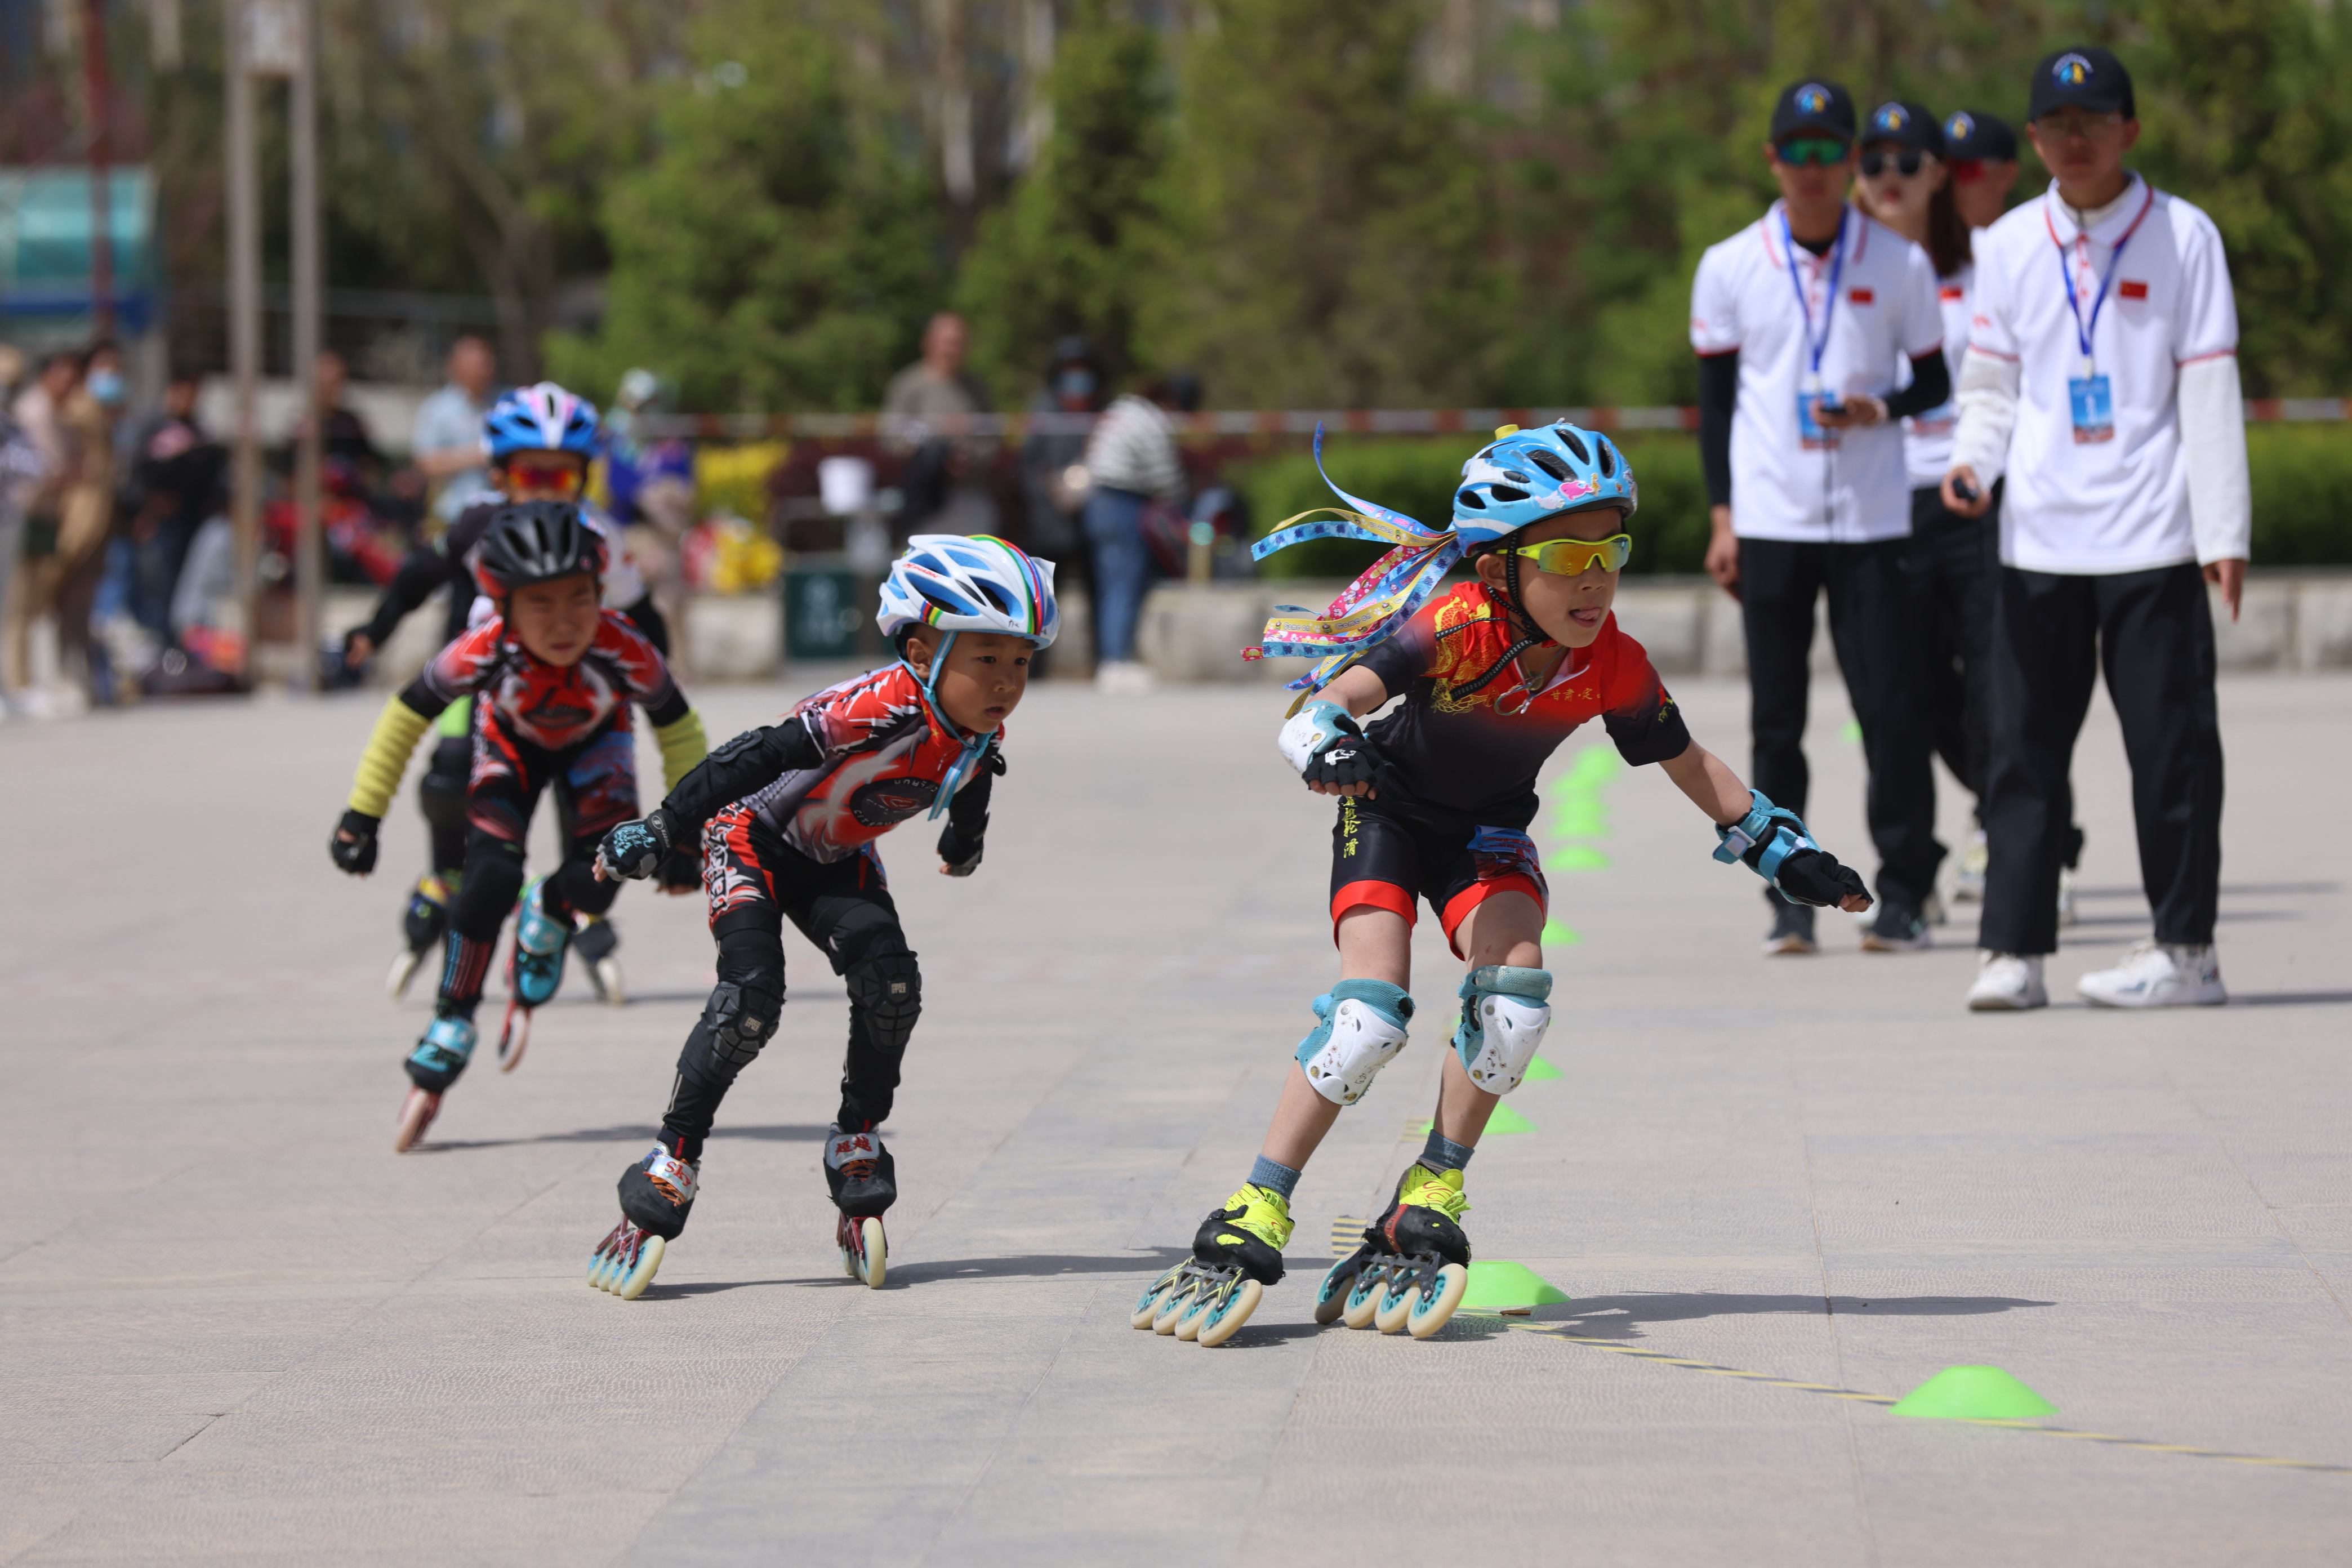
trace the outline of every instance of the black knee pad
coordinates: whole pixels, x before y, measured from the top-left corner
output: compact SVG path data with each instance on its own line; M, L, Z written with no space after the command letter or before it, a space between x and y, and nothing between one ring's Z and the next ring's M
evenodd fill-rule
M780 1026L781 998L725 981L718 982L688 1041L679 1065L682 1072L704 1073L730 1081L758 1056Z
M896 950L875 952L849 965L844 975L848 995L874 1045L895 1055L905 1047L920 1013L920 977L916 954L901 946Z
M428 768L419 781L418 800L427 823L440 828L463 828L467 820L467 794L471 768L472 742L469 738L443 738L431 752Z
M494 941L508 914L513 910L524 883L523 847L484 836L469 843L463 876L450 916L451 928L476 941Z

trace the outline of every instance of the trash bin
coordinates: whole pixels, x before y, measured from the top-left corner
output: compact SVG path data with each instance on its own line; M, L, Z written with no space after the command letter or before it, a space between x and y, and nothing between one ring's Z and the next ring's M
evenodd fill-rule
M855 575L839 558L803 556L794 561L782 575L785 655L789 660L847 660L857 656L859 626L865 614L859 604Z

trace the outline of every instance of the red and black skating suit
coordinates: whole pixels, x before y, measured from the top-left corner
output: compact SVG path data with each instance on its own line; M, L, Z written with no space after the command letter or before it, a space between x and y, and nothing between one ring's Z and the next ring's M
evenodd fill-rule
M932 708L914 673L901 663L866 673L804 699L781 723L750 731L717 748L664 801L675 839L699 834L710 927L718 947L719 984L685 1048L662 1139L681 1159L696 1160L728 1086L776 1027L785 992L782 927L787 919L824 953L848 990L851 1019L837 1124L852 1132L876 1127L890 1111L907 1043L920 1010L920 974L889 893L876 843L895 826L931 810L960 772L937 850L948 867L966 870L979 861L993 777L1003 771L1001 729L971 748Z

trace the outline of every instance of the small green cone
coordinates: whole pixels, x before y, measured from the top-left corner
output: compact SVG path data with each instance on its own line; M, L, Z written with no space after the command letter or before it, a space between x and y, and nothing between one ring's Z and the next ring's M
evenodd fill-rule
M1501 1311L1570 1301L1568 1294L1517 1261L1473 1261L1469 1266L1469 1284L1460 1306L1474 1310Z
M1499 1135L1533 1132L1536 1126L1505 1102L1496 1104L1485 1129L1485 1135ZM1425 1135L1433 1129L1433 1121L1424 1118L1412 1129L1416 1134Z
M1523 1082L1544 1081L1562 1079L1565 1075L1562 1070L1544 1058L1538 1056L1531 1060L1523 1079Z
M1606 869L1613 864L1609 857L1596 849L1583 844L1570 844L1560 848L1542 861L1543 869L1552 872L1568 872Z
M1843 728L1841 738L1848 743L1860 744L1863 739L1862 728L1857 721L1849 720Z
M1581 939L1575 931L1555 921L1547 920L1540 934L1539 942L1546 946L1562 946L1578 944Z
M2031 1420L2057 1413L2054 1407L2007 1372L1992 1366L1955 1366L1942 1370L1890 1408L1893 1414L1916 1417L1989 1421Z

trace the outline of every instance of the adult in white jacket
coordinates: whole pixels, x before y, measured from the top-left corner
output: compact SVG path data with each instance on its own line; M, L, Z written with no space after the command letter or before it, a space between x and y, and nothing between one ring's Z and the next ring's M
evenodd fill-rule
M2142 879L2154 915L2154 940L2078 983L2088 1000L2117 1007L2217 1004L2226 999L2214 952L2223 770L2214 688L2214 642L2206 584L2237 614L2249 549L2251 512L2231 289L2220 234L2202 210L2154 189L2122 163L2139 134L2129 76L2110 52L2085 46L2046 57L2032 81L2030 137L2054 181L1979 237L1972 326L1946 504L1965 514L1985 510L1993 479L2006 475L1992 668L1992 725L1986 811L1990 855L1971 1009L2009 1010L2046 1005L2042 959L2056 948L2055 891L2072 815L2069 763L2097 673L2103 668L2131 762Z

